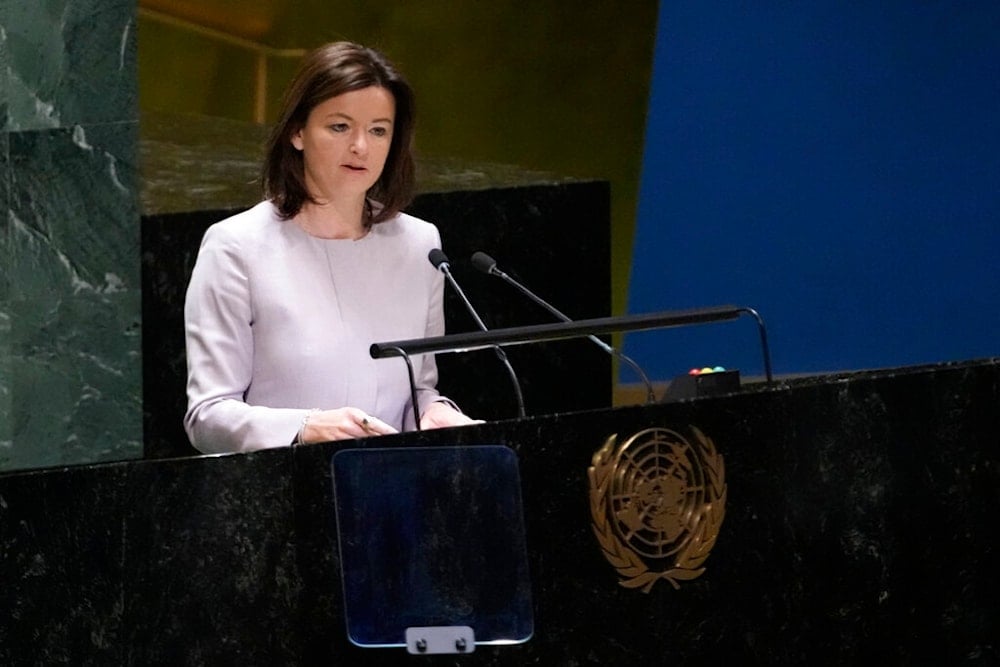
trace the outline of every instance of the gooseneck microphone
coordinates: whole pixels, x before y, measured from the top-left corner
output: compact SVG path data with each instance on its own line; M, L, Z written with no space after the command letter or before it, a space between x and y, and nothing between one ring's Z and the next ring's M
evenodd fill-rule
M505 273L497 267L497 262L489 255L478 250L471 256L471 262L475 268L484 273L498 277L513 286L537 304L564 322L571 322L571 319L553 306L531 291L525 286ZM587 337L606 352L631 367L641 379L647 389L647 403L651 404L657 402L651 381L639 365L633 360L606 343L596 336L591 335Z
M442 272L460 298L481 331L488 331L488 329L457 282L451 274L449 262L444 252L438 248L433 248L428 255L429 262L438 270ZM519 417L524 418L526 414L520 384L504 350L499 346L494 346L495 353L506 368L511 379L516 398Z

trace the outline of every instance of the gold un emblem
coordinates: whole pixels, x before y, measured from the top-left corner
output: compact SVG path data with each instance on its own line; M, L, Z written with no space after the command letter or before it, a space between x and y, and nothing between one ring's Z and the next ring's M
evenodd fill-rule
M723 459L709 438L692 425L693 442L674 430L653 428L638 432L615 449L617 434L610 436L593 458L589 469L590 501L593 529L605 557L622 578L620 585L648 593L657 580L666 578L677 590L681 581L694 580L705 571L703 565L715 543L724 517L727 491Z

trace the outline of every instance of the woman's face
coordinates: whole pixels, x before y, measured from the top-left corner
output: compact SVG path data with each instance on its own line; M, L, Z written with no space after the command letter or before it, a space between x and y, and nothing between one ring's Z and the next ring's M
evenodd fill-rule
M328 201L337 197L362 197L380 178L391 145L395 113L395 102L391 93L384 88L373 86L342 94L324 101L312 109L303 128L292 134L292 145L303 154L306 185L311 195L321 201Z

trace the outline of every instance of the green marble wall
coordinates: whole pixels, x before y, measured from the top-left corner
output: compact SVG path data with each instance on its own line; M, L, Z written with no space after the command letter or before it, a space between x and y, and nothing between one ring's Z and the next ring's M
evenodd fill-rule
M0 471L142 457L140 275L137 149L138 123L136 73L135 0L0 0L0 226Z

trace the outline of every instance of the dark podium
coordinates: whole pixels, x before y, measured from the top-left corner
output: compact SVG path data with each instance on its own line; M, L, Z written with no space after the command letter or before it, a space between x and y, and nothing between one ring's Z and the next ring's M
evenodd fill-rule
M0 476L0 543L4 553L0 593L0 664L429 664L548 665L719 664L853 664L869 660L892 664L999 664L1000 592L997 522L1000 503L1000 359L787 380L773 387L745 386L740 393L654 405L567 412L458 428L239 455L152 460ZM531 618L530 636L505 645L477 645L466 655L415 656L402 647L364 648L349 640L342 572L346 542L352 558L366 554L366 539L377 534L379 517L339 538L333 461L344 452L474 452L485 446L509 453L520 489ZM470 559L465 548L509 533L508 519L500 525L503 484L491 504L478 493L491 476L480 474L478 481L443 477L441 492L460 490L449 501L464 527L434 536L441 554ZM700 519L698 557L690 549L681 565L635 540L651 524L665 535L692 524L669 508L690 508L692 485L679 477L683 440L707 451ZM668 474L640 480L607 467L623 444L645 433L673 433L651 455ZM469 559L462 571L483 573L480 587L510 592L519 576L514 570L498 577ZM356 479L355 490L377 489L386 479L367 470ZM611 489L633 478L631 501L614 503ZM613 524L636 526L632 534L608 532Z

